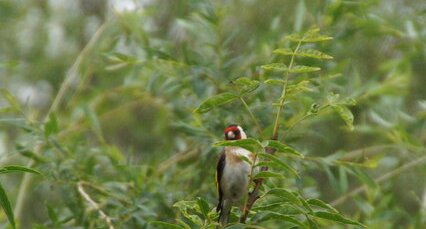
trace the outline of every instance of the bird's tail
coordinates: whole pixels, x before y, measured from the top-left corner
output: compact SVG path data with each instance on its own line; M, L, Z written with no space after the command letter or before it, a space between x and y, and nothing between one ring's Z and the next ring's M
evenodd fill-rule
M219 223L223 226L224 226L228 223L228 219L230 214L230 211L232 207L232 203L230 201L224 200L225 201L220 201L216 209L218 212L220 211L219 219Z

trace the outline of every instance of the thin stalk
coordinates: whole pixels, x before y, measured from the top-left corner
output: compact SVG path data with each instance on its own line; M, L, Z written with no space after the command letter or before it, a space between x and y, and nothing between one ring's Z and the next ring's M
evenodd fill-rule
M55 112L58 109L59 105L63 100L64 96L70 87L71 83L75 80L78 75L78 68L80 65L84 56L89 50L93 48L94 44L98 41L104 31L106 27L106 23L98 28L94 35L88 43L79 54L72 66L66 75L64 80L61 85L59 90L52 103L45 117L43 122L47 122L51 113ZM24 208L25 203L28 196L28 190L33 177L30 173L24 173L22 181L19 187L17 198L14 210L14 215L17 220L21 220L23 216ZM43 141L35 146L34 151L35 155L40 155L43 144ZM33 160L30 160L27 165L27 167L33 167L37 163Z
M283 86L283 89L281 94L280 101L275 120L273 132L270 140L278 140L278 134L280 123L280 115L284 105L286 97L286 93L288 84L289 77L289 73L292 68L294 63L295 55L299 49L301 45L301 41L299 41L295 50L291 58L288 69L285 76L285 82ZM261 178L254 180L255 186L245 202L244 210L240 218L240 223L245 223L246 220L250 211L257 199L259 199L259 190L263 183L264 179ZM273 154L277 151L273 148L266 147L266 153ZM267 171L269 167L263 166L260 171Z
M377 183L380 183L389 179L407 170L417 166L421 165L426 162L426 156L424 156L413 160L406 164L379 177L373 180ZM368 187L367 185L363 185L356 188L344 195L338 198L331 202L330 206L335 206L339 205L343 203L349 198L353 196L357 195L363 192L367 191Z
M258 155L257 153L256 153L253 160L251 164L251 169L249 179L249 186L253 181L253 176L256 163ZM243 219L245 221L244 215L245 217L245 212L249 211L247 204L248 204L249 198L250 197L246 197L244 201L244 206L243 213L240 218L240 223Z
M96 203L84 189L82 181L77 184L78 193L79 192L80 194L90 205L92 207L98 212L101 218L105 221L108 226L109 229L113 229L115 228L113 225L112 220L100 207L98 203Z
M280 118L281 112L283 109L286 98L287 89L289 77L289 73L294 63L295 55L299 49L301 45L301 41L299 41L293 55L292 56L287 70L285 76L285 83L284 83L280 99L280 101L275 120L274 125L273 133L272 135L272 139L277 139L278 137L278 132L280 124Z
M293 129L296 125L308 118L312 116L314 116L319 115L321 111L325 110L327 108L331 106L328 104L327 104L325 105L319 109L317 113L309 113L305 115L291 125L286 131L286 132L283 137L286 137Z
M65 94L68 89L73 81L77 79L78 75L78 69L81 64L82 61L84 56L96 43L99 39L101 35L104 31L106 27L106 23L104 23L104 24L100 26L93 36L87 44L79 54L76 59L72 66L69 70L51 106L45 118L46 121L52 112L56 111L59 105L62 101Z
M307 114L305 115L295 122L287 129L285 135L284 133L284 137L285 137L292 131L295 126L309 117L313 115L314 114Z
M239 98L243 104L245 108L249 114L257 129L257 132L258 130L260 137L262 133L262 130L258 121L254 115L245 101L244 98L240 97Z

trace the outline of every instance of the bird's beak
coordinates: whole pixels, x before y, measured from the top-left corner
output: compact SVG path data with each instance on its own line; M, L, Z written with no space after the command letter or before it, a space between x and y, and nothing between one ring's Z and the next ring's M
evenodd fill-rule
M233 131L229 131L228 133L227 131L227 138L230 139L234 139L235 137L235 135Z

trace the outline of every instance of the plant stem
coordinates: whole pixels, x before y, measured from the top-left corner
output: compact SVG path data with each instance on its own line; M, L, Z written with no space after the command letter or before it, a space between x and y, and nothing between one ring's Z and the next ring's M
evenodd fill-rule
M112 219L107 215L105 213L99 206L87 193L84 189L83 187L83 183L81 182L79 182L77 186L78 191L87 202L96 210L97 210L102 219L104 219L105 220L107 224L109 229L114 229L114 227L112 223Z
M257 153L256 153L253 160L251 164L251 169L249 179L249 184L248 182L249 186L253 181L254 170L256 163L258 155ZM249 196L245 198L244 205L243 213L240 218L240 222L244 222L246 217L245 212L247 212L251 209L248 209L248 206Z
M283 137L285 137L292 131L295 126L309 117L313 115L314 114L307 114L305 115L291 125L286 131L286 132Z
M275 120L273 132L270 140L278 140L278 134L280 123L280 115L284 105L286 96L287 87L288 85L289 73L294 63L295 55L299 49L301 45L301 41L299 41L295 50L291 58L285 77L285 83L284 83L280 99L280 101ZM259 190L263 183L264 179L261 178L254 180L255 186L252 191L249 195L245 204L243 213L240 218L240 223L245 223L246 220L250 211L257 199L259 199ZM276 150L274 148L266 147L266 153L274 154ZM268 167L266 166L261 167L261 171L267 171Z
M81 63L84 56L88 51L92 49L101 36L105 29L107 23L102 24L88 43L79 54L72 66L66 75L64 80L61 85L58 92L53 101L44 119L43 123L47 122L51 113L55 112L58 109L59 105L63 100L64 96L70 87L70 84L75 80L78 75L78 69ZM14 215L17 220L21 220L23 216L24 206L27 199L31 181L33 176L29 173L24 173L22 181L19 187L17 198L14 210ZM34 151L35 155L40 155L43 143L40 143L35 146ZM30 160L27 165L27 167L33 167L37 163L33 160Z
M299 49L301 45L301 41L299 41L295 50L294 51L292 56L287 70L285 76L285 83L284 83L280 99L280 101L275 120L273 132L272 137L273 141L274 140L278 139L278 133L280 125L280 118L281 112L283 109L286 98L287 89L289 77L289 73L294 63L295 54Z
M380 183L393 177L411 168L421 165L426 162L426 156L424 156L413 160L408 163L381 176L375 179L374 179L376 183ZM368 187L367 185L363 185L354 189L348 193L336 199L330 203L330 205L335 206L339 205L343 203L349 198L353 196L357 195L363 192L367 191Z
M245 108L249 114L257 129L257 132L258 130L260 137L262 133L262 130L258 121L254 115L245 101L244 98L240 97L239 98L243 104Z

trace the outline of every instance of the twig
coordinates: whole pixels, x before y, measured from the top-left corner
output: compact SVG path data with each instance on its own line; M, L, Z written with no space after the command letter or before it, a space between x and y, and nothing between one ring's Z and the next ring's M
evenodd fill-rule
M121 202L123 205L127 206L131 206L132 204L131 202L121 197L120 196L110 192L106 190L102 187L96 185L92 183L85 181L80 181L81 184L88 187L92 189L98 193L105 196L111 197Z
M263 177L258 179L254 180L255 186L252 191L249 195L246 202L243 213L242 214L240 218L240 223L245 223L246 220L251 209L256 201L260 198L259 195L259 191L264 181ZM277 149L268 147L267 149L266 147L266 153L273 154L274 154L276 150ZM260 171L267 171L268 169L268 167L266 166L262 166ZM273 140L277 140L275 139L270 139Z
M77 58L72 66L66 75L64 80L61 85L59 90L46 115L44 119L44 122L48 121L50 114L58 109L59 105L62 101L66 92L70 87L70 85L75 78L77 73L83 57L94 45L100 37L106 26L105 22L96 32L88 43L79 54ZM23 217L24 205L28 196L28 189L32 180L32 177L30 173L24 173L22 181L20 185L15 206L14 213L16 219L19 220ZM43 142L41 142L34 147L34 153L38 156L41 152ZM28 162L27 167L33 167L37 163L33 160Z
M197 147L196 149L189 151L178 153L174 155L159 165L158 172L160 174L167 170L170 166L174 165L182 161L184 161L192 158L198 154L199 153L199 149Z
M390 144L386 144L382 145L379 145L371 146L359 149L354 150L347 153L339 159L344 160L351 160L356 159L356 158L361 156L366 157L371 156L375 154L383 152L383 150L387 149L396 148L398 147L398 145Z
M280 125L280 115L284 105L286 99L287 89L289 77L289 72L292 67L293 67L295 56L295 54L293 54L291 58L290 63L286 72L285 78L285 82L283 86L283 89L281 94L280 101L276 116L275 121L272 138L274 138L271 140L277 140L278 138L278 132ZM294 49L294 53L297 53L301 45L301 41L299 41L297 46L295 50Z
M83 182L78 182L78 186L77 184L78 190L79 192L82 196L94 209L98 211L101 217L105 220L108 225L109 229L114 229L111 218L102 211L99 206L85 191L83 187Z
M60 88L49 110L47 113L46 118L47 119L52 112L56 111L60 103L61 103L66 92L75 79L76 80L79 75L78 71L84 56L96 43L99 39L106 27L106 23L103 23L98 29L90 40L77 57L75 61L69 70L63 82L62 83Z
M426 162L426 156L425 156L418 158L402 166L383 175L375 179L375 183L380 183L393 177L404 171L414 167L422 164L422 163ZM363 185L358 187L346 194L331 202L331 206L336 206L341 204L345 202L348 198L359 194L363 192L367 191L368 187L367 185Z

